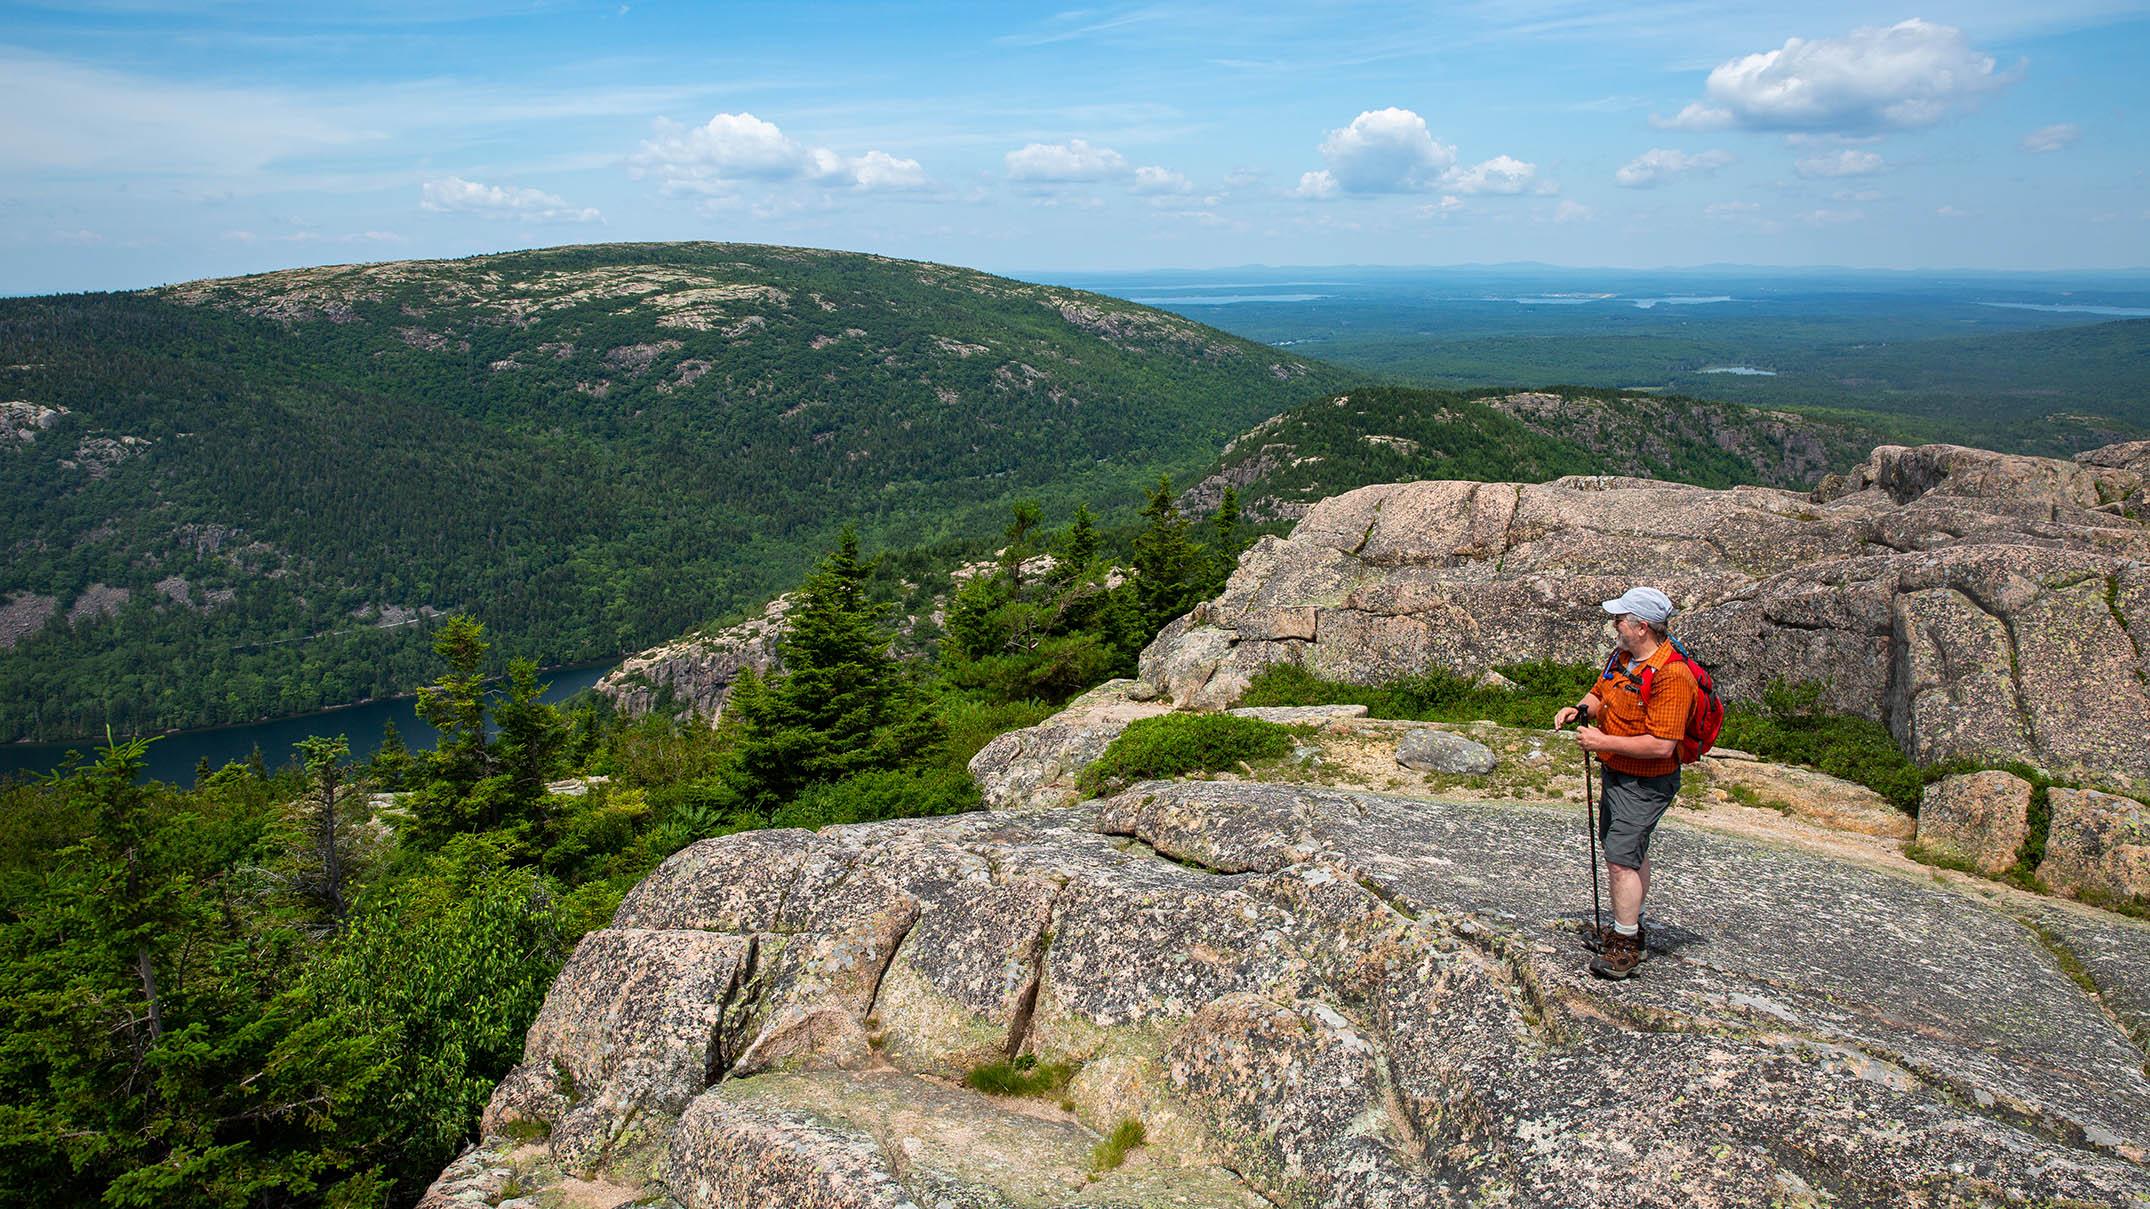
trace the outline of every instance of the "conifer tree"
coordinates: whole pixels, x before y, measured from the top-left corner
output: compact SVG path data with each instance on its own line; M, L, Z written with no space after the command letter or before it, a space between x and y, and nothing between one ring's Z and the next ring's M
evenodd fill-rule
M1042 511L1036 501L1024 500L1013 504L1011 520L1004 534L1006 540L1002 553L1002 561L1012 589L1019 594L1022 586L1022 565L1029 552L1029 538L1042 521Z
M511 796L518 802L531 803L541 796L569 736L557 709L539 700L548 686L539 683L535 661L519 657L509 662L506 699L496 706L494 712L499 731L494 750L496 765L510 777Z
M433 754L434 773L458 792L467 793L488 771L483 664L489 647L482 624L467 615L457 614L445 618L433 641L433 650L449 665L437 684L419 688L417 710L419 717L441 733Z
M79 788L86 798L93 830L82 847L94 865L97 887L89 902L99 917L105 941L116 956L128 965L142 992L143 1015L132 1023L138 1056L162 1037L166 1029L154 949L175 915L177 888L160 870L155 859L156 825L151 815L150 791L139 783L150 739L137 738L119 744L109 734L95 762L79 773Z
M1081 575L1099 555L1100 543L1093 516L1086 503L1079 504L1066 535L1063 548L1063 555L1067 576L1071 578Z
M1202 596L1200 548L1190 540L1187 522L1177 507L1168 478L1161 476L1156 486L1147 491L1147 503L1142 513L1146 527L1135 537L1133 559L1137 600L1146 628L1152 633L1193 606Z
M745 803L768 815L808 784L837 780L861 771L896 767L933 740L934 722L910 673L888 652L892 636L885 622L891 607L871 601L866 588L867 567L860 556L856 533L846 526L837 545L798 590L778 648L784 671L762 679L744 676L733 684L725 714L739 726L732 766L733 780Z
M349 908L345 892L346 850L350 845L349 834L339 835L339 811L346 807L341 798L347 771L343 762L350 752L347 736L309 736L295 744L307 775L316 810L313 866L303 881L328 918L332 929L340 928Z
M385 721L381 740L369 764L369 773L377 788L390 791L404 790L413 770L413 758L393 719Z
M1227 484L1222 492L1218 509L1211 519L1212 543L1211 571L1203 595L1212 596L1220 592L1236 567L1240 546L1240 525L1241 511L1236 488Z

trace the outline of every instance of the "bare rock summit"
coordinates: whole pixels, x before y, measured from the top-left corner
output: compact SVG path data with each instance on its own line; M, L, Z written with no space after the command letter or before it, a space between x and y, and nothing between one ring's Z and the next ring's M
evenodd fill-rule
M1597 603L1638 582L1662 587L1682 609L1673 626L1712 667L1729 698L1755 700L1772 680L1821 683L1827 707L1884 721L1914 759L2022 759L2046 767L2137 779L2150 770L2150 528L2143 522L2144 454L2119 446L2067 461L1939 446L1877 448L1862 467L1807 494L1759 486L1716 490L1644 479L1576 476L1539 484L1433 481L1370 486L1318 502L1286 538L1265 537L1244 554L1224 593L1167 626L1141 658L1145 690L1184 708L1229 708L1263 667L1286 662L1352 682L1380 682L1436 666L1467 674L1526 660L1596 661L1610 645L1609 626Z

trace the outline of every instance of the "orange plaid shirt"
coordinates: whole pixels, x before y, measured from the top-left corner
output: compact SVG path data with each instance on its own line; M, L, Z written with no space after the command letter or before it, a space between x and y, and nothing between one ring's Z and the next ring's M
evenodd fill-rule
M1629 656L1622 651L1613 670L1603 673L1593 690L1601 704L1596 724L1609 735L1619 737L1649 735L1677 742L1685 736L1697 689L1692 675L1683 662L1674 661L1671 643L1666 640L1642 664L1656 669L1647 708L1640 695L1640 666L1629 676ZM1634 776L1656 776L1677 771L1680 767L1677 752L1655 760L1603 752L1598 757L1608 767Z

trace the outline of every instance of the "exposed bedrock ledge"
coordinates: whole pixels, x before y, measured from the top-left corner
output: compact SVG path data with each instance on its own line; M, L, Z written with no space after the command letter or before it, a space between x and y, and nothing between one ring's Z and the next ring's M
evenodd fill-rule
M1245 553L1223 593L1165 628L1142 656L1139 693L1185 708L1229 708L1261 669L1283 661L1350 682L1373 683L1437 667L1468 674L1525 660L1596 661L1611 643L1599 602L1638 582L1659 585L1683 608L1674 629L1710 661L1727 696L1753 701L1772 680L1826 683L1829 706L1886 722L1916 758L2022 758L2045 766L2127 777L2150 777L2150 564L2150 530L2125 505L2143 494L2141 470L1931 446L1878 448L1862 469L1810 495L1757 487L1716 490L1639 479L1572 477L1537 485L1431 482L1371 486L1319 502L1286 538L1266 537Z
M615 1152L588 1139L634 1139L665 1192L687 1205L1112 1204L1455 1205L1753 1204L1810 1199L1862 1204L2150 1204L2150 1084L2133 1031L2150 990L2150 928L2054 906L2040 933L1967 893L1802 852L1668 824L1651 911L1660 949L1638 981L1604 985L1584 975L1576 930L1589 905L1578 811L1242 783L1159 781L1083 807L741 835L700 842L669 859L576 954L486 1119L491 1132L517 1116L545 1123L562 1165L602 1170ZM1012 1050L1077 1065L1066 1112L975 1096L946 1077ZM1112 1192L1083 1183L1072 1155L1126 1117L1143 1119L1152 1139ZM2062 968L2055 937L2087 956L2095 994Z

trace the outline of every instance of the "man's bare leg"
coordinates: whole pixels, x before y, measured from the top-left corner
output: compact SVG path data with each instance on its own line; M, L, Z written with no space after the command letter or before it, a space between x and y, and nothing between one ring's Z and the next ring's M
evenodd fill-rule
M1648 885L1648 863L1646 858L1641 868L1607 863L1614 919L1620 925L1631 928L1637 926Z

